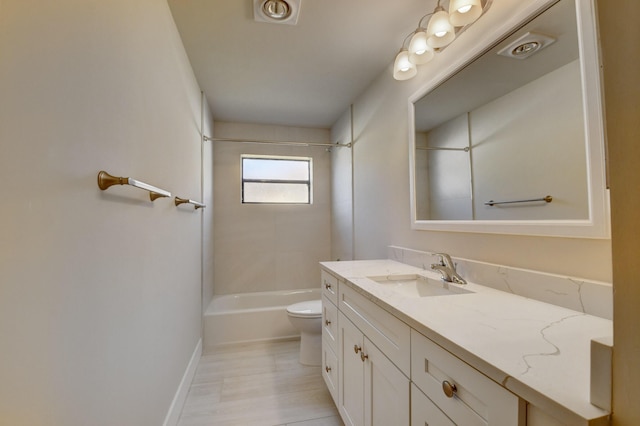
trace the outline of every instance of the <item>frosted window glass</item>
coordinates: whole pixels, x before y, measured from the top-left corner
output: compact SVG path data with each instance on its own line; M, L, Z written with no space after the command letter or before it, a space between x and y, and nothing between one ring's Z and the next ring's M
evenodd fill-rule
M309 180L309 161L305 160L260 159L256 158L243 158L243 177L247 180L255 179L266 180Z
M244 189L244 203L309 203L309 193L307 185L299 184L281 183L245 182Z
M242 203L301 204L311 204L311 158L289 157L262 157L242 156Z

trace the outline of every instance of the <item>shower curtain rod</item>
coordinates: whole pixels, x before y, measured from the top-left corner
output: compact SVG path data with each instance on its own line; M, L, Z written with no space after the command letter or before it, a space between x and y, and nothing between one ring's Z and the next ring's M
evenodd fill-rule
M470 148L469 147L459 148L436 147L416 147L417 150L434 150L453 151L460 151L469 152Z
M347 144L335 143L336 144L328 143L306 142L290 141L260 140L252 139L226 138L214 138L204 135L204 141L223 142L251 143L260 144L292 145L301 146L314 146L337 147L350 147L353 145L350 143Z

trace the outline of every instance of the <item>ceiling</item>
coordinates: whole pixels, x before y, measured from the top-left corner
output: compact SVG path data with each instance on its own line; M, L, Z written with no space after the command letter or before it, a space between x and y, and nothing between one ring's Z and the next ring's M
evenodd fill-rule
M367 86L383 72L388 72L388 78L392 80L391 65L405 37L414 30L420 18L435 7L436 0L301 0L300 13L296 26L256 22L253 17L253 0L167 0L199 84L207 98L216 121L242 122L307 127L329 128Z

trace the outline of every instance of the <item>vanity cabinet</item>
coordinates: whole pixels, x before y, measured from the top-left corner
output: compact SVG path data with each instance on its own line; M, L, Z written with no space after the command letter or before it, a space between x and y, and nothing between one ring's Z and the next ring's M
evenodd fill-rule
M426 273L421 269L389 260L344 262L322 262L324 317L330 320L323 328L323 347L326 363L336 375L324 374L342 418L346 425L477 426L586 426L610 424L610 412L589 402L589 357L585 352L594 336L606 336L612 332L611 321L531 300L470 282L465 294L434 296L430 293L409 293L406 288L419 288L416 281L410 279L392 280L390 276L409 277ZM591 362L591 372L606 371L608 365ZM545 352L549 345L557 346L553 355ZM526 358L539 353L531 362Z
M340 367L337 354L339 353L338 344L338 312L337 305L338 279L325 271L322 271L321 279L322 291L322 376L335 404L338 405L339 401L339 389L338 382Z
M524 401L432 341L343 281L323 270L322 275L323 297L323 376L346 426L394 425L421 426L427 425L448 426L525 426L526 409Z
M339 367L337 354L338 352L337 342L338 336L338 320L337 307L330 302L324 295L322 298L323 311L322 322L322 375L336 406L338 402L338 381Z
M347 426L378 425L409 425L409 379L386 357L384 353L373 344L370 339L359 330L345 315L339 312L339 338L341 350L339 357L341 366L339 382L339 402L338 407L343 420Z
M526 424L524 418L525 410L523 401L515 395L479 372L415 330L411 330L411 379L415 385L423 394L424 398L417 394L414 400L428 400L454 423L444 423L473 426L517 426ZM412 425L432 424L428 418L412 418ZM421 415L438 416L433 408Z
M338 400L337 405L343 420L347 426L362 426L381 425L408 426L410 414L409 381L410 363L410 327L347 285L338 285L337 310L338 322L336 346L338 350ZM327 337L322 344L329 346L331 330L325 327ZM329 295L323 299L329 311L333 309Z

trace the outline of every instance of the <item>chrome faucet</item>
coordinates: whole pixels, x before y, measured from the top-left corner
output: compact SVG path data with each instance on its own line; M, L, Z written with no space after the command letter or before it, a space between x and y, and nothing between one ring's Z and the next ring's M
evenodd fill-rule
M431 265L431 269L440 272L443 281L452 283L463 284L467 284L466 280L459 275L456 271L456 266L449 255L445 253L435 253L436 256L439 256L439 263Z

